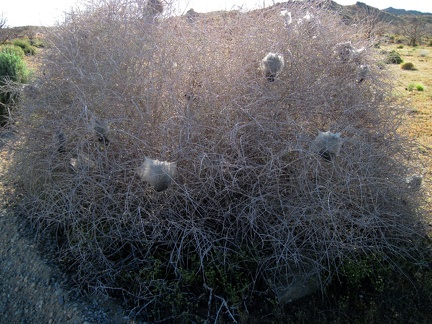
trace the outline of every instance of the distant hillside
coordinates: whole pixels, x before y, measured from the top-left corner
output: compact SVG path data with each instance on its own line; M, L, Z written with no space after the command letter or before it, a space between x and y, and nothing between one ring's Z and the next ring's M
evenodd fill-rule
M380 21L388 23L395 24L400 23L402 20L400 16L387 12L358 1L354 5L341 6L342 8L341 12L342 16L348 20L352 19L360 13L364 14L365 13L378 17Z
M353 22L359 14L363 15L365 13L378 17L380 21L387 23L390 25L397 25L404 24L407 18L411 16L420 16L425 19L425 22L432 23L432 14L423 12L410 10L400 9L396 9L391 7L383 10L370 6L364 3L359 1L352 5L343 6L331 1L330 8L339 12L347 23Z
M6 28L7 33L10 35L10 39L16 38L29 37L33 37L37 34L39 33L43 33L46 31L46 27L36 26L20 26L18 27L14 27Z
M418 11L413 10L397 9L390 7L386 9L383 9L383 11L396 16L400 16L417 15L431 15L432 17L432 13L426 13Z

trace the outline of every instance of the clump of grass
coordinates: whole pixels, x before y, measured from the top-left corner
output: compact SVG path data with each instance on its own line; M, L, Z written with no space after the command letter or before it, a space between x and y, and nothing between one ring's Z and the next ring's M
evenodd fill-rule
M400 64L404 61L403 60L400 55L396 50L392 50L386 54L386 63L389 64Z
M405 70L415 70L414 64L410 62L405 62L407 63L403 63L401 66L402 69Z
M410 83L409 85L408 83L407 90L409 91L413 91L414 89L418 91L424 91L424 85L420 83Z
M69 15L66 23L53 30L48 39L53 45L45 57L44 73L38 81L38 95L26 101L16 115L16 130L21 136L12 171L20 200L17 207L38 231L57 239L64 268L74 269L75 282L87 289L125 298L130 308L147 316L146 321L153 322L181 317L186 322L196 315L211 322L231 322L253 312L256 304L271 313L291 299L288 287L293 279L301 292L325 289L345 263L376 252L391 263L395 254L412 260L417 257L415 247L424 233L420 224L422 192L410 190L405 181L414 154L409 141L398 133L404 109L387 109L391 95L390 78L373 68L367 83L356 83L359 64L373 66L374 59L364 51L353 60L341 61L334 52L335 45L356 40L356 28L341 24L341 18L326 11L293 4L292 17L317 16L304 25L286 25L278 7L263 11L223 13L223 19L200 15L193 23L186 17L148 18L138 1L126 7L116 2ZM175 173L169 174L169 186L158 192L139 171L145 157L175 163ZM283 54L285 66L274 82L267 82L259 69L262 58L268 52ZM336 154L329 155L313 148L317 132L341 133ZM109 141L101 141L92 119L109 123ZM368 45L357 39L355 49Z
M13 45L17 46L22 48L26 56L27 55L33 55L37 52L36 51L35 47L31 45L29 41L25 39L16 39L15 41L14 39Z
M44 41L42 39L38 38L35 38L30 40L30 45L37 48L41 48L45 47Z
M415 85L415 87L417 90L418 91L424 91L424 89L425 89L423 84L418 83L418 84Z

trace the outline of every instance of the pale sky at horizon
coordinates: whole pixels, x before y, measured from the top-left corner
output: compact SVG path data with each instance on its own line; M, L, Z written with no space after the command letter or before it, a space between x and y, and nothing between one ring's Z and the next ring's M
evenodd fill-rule
M68 11L81 0L16 0L8 1L4 0L0 7L0 12L7 20L7 26L12 27L31 25L34 26L51 26L58 22L63 20L64 15L63 13ZM226 10L237 9L242 6L245 9L252 9L271 5L278 2L284 3L283 0L211 0L178 0L177 6L184 12L191 8L198 12L202 12L218 10ZM432 13L432 0L425 1L399 0L363 0L362 2L379 9L384 9L390 7L408 10L414 10ZM354 4L358 0L336 0L337 3L344 5Z

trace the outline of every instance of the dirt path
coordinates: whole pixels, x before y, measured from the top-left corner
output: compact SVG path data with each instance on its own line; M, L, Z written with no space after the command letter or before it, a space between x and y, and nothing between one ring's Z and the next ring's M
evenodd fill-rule
M124 315L122 309L113 302L102 297L83 297L77 292L66 288L66 278L56 267L49 255L42 256L25 227L20 223L18 218L7 204L7 192L8 186L5 174L11 157L9 144L12 140L13 135L3 131L0 135L0 315L0 324L29 323L131 323L130 319Z

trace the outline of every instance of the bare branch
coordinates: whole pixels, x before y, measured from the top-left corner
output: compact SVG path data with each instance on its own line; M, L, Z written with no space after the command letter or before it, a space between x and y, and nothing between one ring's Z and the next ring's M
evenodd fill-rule
M431 28L431 24L429 24L425 18L421 16L413 16L404 20L407 22L400 26L401 30L401 33L407 37L409 41L409 46L415 46L421 43L422 39L430 33Z

